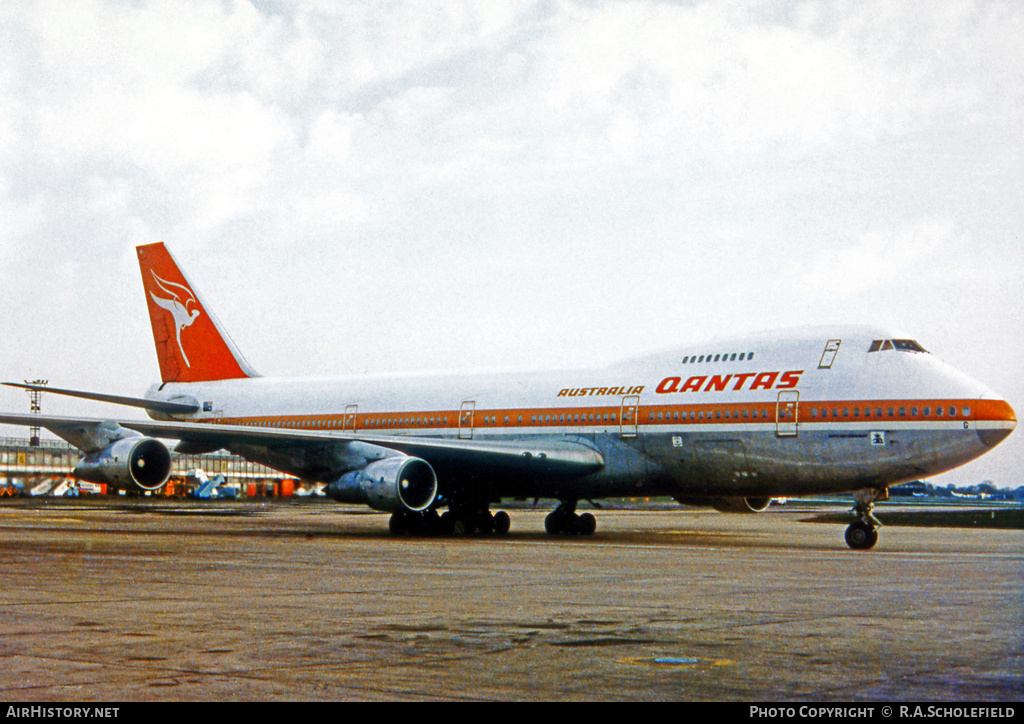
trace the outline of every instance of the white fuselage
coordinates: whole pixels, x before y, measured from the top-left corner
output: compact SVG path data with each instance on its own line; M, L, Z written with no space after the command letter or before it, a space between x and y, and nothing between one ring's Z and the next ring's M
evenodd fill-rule
M1016 421L1011 407L981 384L887 331L859 326L751 335L649 355L600 369L552 372L397 375L319 379L256 378L185 384L169 383L149 391L151 399L196 401L200 412L175 419L210 420L234 425L348 432L368 435L489 439L560 438L581 441L600 450L608 462L602 470L559 486L554 493L566 496L671 495L681 498L795 495L879 487L948 470L983 454L1012 431ZM550 481L523 479L493 480L494 496L550 495ZM284 465L280 454L247 447L243 453L298 476L310 474L301 460ZM313 477L328 477L340 471L318 469Z

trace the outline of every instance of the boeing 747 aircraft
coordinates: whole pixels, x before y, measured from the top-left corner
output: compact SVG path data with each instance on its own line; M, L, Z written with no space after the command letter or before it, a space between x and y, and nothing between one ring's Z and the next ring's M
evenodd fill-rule
M74 471L78 478L127 490L156 491L166 483L171 470L171 453L161 440L177 440L176 451L196 453L225 449L293 476L325 483L330 497L391 513L390 529L397 533L507 533L509 514L490 510L504 498L536 497L559 501L544 523L549 534L592 534L597 524L592 513L577 514L578 501L615 497L664 496L726 512L761 512L777 497L854 492L856 502L845 540L855 550L874 546L879 525L871 510L893 484L946 472L989 451L1013 431L1017 419L1010 405L982 384L943 363L905 334L864 327L826 327L751 335L652 354L598 369L519 374L436 374L315 379L261 377L251 368L165 247L160 242L136 248L163 381L138 398L45 387L45 391L144 408L152 421L141 421L2 414L0 424L43 426L86 453Z

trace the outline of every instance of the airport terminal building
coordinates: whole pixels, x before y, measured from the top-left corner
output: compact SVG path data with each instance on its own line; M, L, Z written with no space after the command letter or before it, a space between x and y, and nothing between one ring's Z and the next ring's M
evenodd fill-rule
M78 449L62 441L40 440L34 446L29 438L0 438L0 496L106 494L104 486L76 481L72 472L83 455ZM277 471L222 451L202 455L172 453L172 472L168 483L158 495L170 497L184 497L197 487L197 469L209 477L224 476L224 483L234 488L240 497L272 497L311 494L298 481Z

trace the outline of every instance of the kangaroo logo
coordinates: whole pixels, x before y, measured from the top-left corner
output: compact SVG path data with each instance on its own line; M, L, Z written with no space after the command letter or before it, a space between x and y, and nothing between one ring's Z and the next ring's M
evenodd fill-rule
M174 321L178 346L186 366L190 368L190 363L182 345L181 334L182 330L192 324L200 315L199 308L190 309L190 305L198 308L198 301L192 292L188 287L167 281L162 279L150 270L156 285L169 296L165 298L159 297L151 290L150 295L156 304L171 313Z

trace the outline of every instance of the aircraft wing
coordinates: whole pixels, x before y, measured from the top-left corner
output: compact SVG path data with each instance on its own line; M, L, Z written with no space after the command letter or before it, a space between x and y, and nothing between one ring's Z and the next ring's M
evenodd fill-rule
M128 429L149 437L183 441L177 449L184 452L206 452L239 446L256 446L281 449L318 448L334 445L342 447L352 443L363 443L397 451L423 459L435 466L476 472L499 471L504 473L582 475L599 470L606 462L598 450L579 438L554 438L513 442L355 433L340 431L297 430L197 422L170 422L143 420L117 420L0 413L0 424L5 424L43 427L88 453L101 449Z

